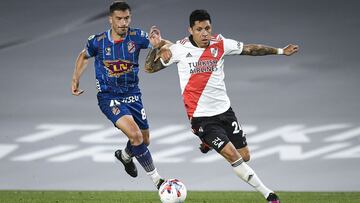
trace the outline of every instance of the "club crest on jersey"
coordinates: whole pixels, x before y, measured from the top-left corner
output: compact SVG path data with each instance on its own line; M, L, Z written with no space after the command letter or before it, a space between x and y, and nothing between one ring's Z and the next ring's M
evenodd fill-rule
M107 56L111 56L111 47L106 47L105 50L105 55Z
M218 53L218 48L210 48L210 51L213 57L217 57Z
M104 60L103 63L105 68L107 69L109 77L119 77L124 74L129 72L132 71L134 64L129 61L123 60Z
M135 43L133 41L129 41L127 44L128 52L130 53L134 53L136 48Z

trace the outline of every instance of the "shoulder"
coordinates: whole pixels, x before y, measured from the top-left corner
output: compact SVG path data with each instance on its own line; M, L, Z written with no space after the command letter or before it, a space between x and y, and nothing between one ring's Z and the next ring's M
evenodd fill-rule
M141 38L148 38L148 33L144 31L139 28L129 28L129 32L128 30L129 33L128 33L130 37Z
M106 38L107 38L107 32L101 32L103 33L95 34L96 35L91 35L88 37L88 41L91 42L95 42L95 43L100 41Z
M190 43L190 41L188 37L186 37L177 41L176 42L177 45L182 45L182 46L186 44L186 43Z
M218 34L216 34L211 37L211 41L215 43L218 42L224 41L225 39L226 38L222 36L224 35Z

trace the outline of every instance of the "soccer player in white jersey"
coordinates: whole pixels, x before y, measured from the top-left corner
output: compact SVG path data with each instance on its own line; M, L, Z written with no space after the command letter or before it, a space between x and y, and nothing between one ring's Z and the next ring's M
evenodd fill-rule
M224 157L231 165L237 176L261 193L269 203L280 203L278 196L271 190L265 186L253 170L245 163L250 159L250 155L245 136L230 105L230 101L227 95L224 80L224 72L223 68L224 56L229 55L249 55L253 56L272 55L270 54L290 56L298 51L298 46L290 44L284 48L275 48L267 46L255 44L248 44L225 38L221 35L211 35L212 29L210 16L206 10L194 10L190 16L190 26L189 28L190 36L178 41L174 44L164 40L160 43L156 42L161 38L159 30L154 28L150 31L150 43L160 45L149 51L146 61L145 70L150 73L156 72L174 63L178 64L177 65L183 99L189 120L190 120L193 132L203 141L199 149L205 154L209 149L214 149Z

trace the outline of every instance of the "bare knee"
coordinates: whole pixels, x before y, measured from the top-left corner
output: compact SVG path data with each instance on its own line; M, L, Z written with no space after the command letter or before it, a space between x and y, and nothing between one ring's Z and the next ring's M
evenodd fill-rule
M242 158L245 162L248 162L250 159L250 152L248 148L249 147L246 147L238 149L238 151L240 154Z
M250 159L250 154L248 153L244 155L242 155L242 159L246 162L248 162Z
M229 143L225 145L225 146L220 152L220 153L228 162L232 164L233 163L239 159L241 158L241 156L237 150L235 148L231 142L229 142Z
M143 139L143 143L148 146L150 145L150 139L144 137Z
M144 142L143 137L140 131L136 131L129 133L128 137L130 141L131 144L136 146L139 145Z
M148 129L146 130L141 130L142 135L143 137L143 141L145 145L149 146L150 144L150 139L149 130Z

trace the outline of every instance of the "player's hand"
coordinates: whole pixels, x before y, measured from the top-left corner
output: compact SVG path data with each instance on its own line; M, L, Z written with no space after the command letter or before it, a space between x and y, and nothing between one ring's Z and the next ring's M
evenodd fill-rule
M288 45L287 46L283 48L284 52L284 55L289 56L290 56L295 53L298 52L299 48L299 46L297 45L290 44Z
M169 48L167 47L169 46L163 46L157 54L154 61L156 61L160 58L162 58L162 60L166 63L168 63L170 59L172 56L172 54Z
M156 26L152 26L149 32L149 40L151 44L154 48L159 48L159 47L161 43L162 39L160 31Z
M81 95L84 91L84 90L79 89L79 80L73 79L72 81L72 85L71 87L72 91L72 95L77 96Z
M203 142L201 143L199 148L201 152L205 154L211 150L213 149L208 145L205 143Z

